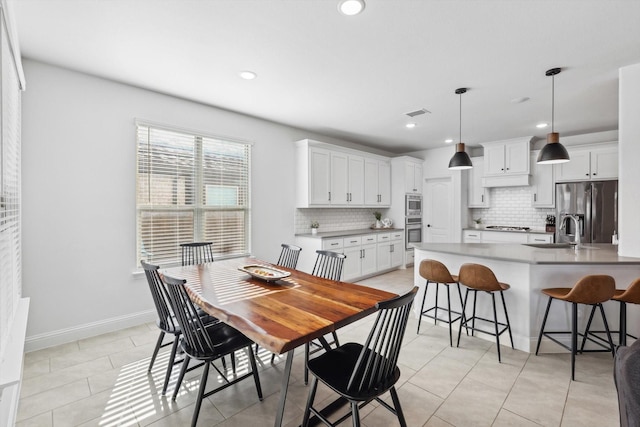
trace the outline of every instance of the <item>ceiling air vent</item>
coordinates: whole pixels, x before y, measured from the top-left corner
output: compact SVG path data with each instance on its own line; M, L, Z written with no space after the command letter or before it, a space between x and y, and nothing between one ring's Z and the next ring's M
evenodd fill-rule
M428 113L430 114L431 112L423 108L418 110L406 113L404 114L410 117L414 117L422 115Z

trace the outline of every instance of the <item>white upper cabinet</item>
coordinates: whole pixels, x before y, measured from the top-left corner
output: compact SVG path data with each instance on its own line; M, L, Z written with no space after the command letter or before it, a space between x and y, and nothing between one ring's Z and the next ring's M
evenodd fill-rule
M507 174L529 174L530 170L529 165L530 143L530 138L520 138L511 140L483 143L485 164L484 169L485 176L501 176Z
M539 151L533 151L530 156L531 162L531 169L532 177L531 188L532 206L538 208L555 208L555 170L553 165L543 164L537 164L537 159Z
M381 156L335 146L317 141L308 140L296 141L295 162L295 183L296 207L363 207L367 206L388 207L390 203L390 174L389 159ZM365 202L366 197L371 197L375 202ZM368 196L371 191L374 196ZM372 168L374 162L376 167Z
M616 143L608 143L589 146L566 147L571 161L555 165L556 171L556 181L562 182L567 181L602 180L618 179L618 148Z
M390 205L391 191L391 178L390 163L386 161L369 158L364 158L364 205L372 207L384 207Z
M406 160L404 165L405 169L405 193L415 193L422 194L422 180L423 176L422 171L422 162L415 162L411 160Z
M489 189L484 187L482 182L484 174L484 157L471 157L473 168L468 170L468 185L467 189L468 201L468 207L473 208L483 208L490 207L489 194Z

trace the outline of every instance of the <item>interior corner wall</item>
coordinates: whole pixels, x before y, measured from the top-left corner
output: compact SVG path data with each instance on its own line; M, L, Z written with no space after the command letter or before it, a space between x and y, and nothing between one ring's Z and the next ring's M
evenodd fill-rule
M293 141L308 138L345 145L349 143L298 129L95 77L27 59L24 65L28 86L23 95L22 149L23 208L23 295L32 299L27 335L27 351L93 335L154 318L152 300L143 274L136 274L135 199L135 118L253 142L251 179L252 201L251 245L253 254L268 261L277 259L281 243L294 241L294 218Z
M637 165L640 153L640 64L620 68L619 75L619 181L618 208L619 244L618 253L623 256L640 257L640 221L638 221L638 213L640 211L640 169Z

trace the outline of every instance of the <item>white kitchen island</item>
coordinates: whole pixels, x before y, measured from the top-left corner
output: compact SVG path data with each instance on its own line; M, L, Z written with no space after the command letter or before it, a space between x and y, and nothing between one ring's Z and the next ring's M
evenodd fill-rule
M511 289L504 292L515 348L527 352L534 352L548 297L541 294L540 289L554 287L572 287L580 277L592 274L605 274L613 276L616 281L616 288L623 289L640 276L640 258L622 257L617 255L617 246L606 244L593 244L587 249L576 251L572 248L536 248L520 244L460 243L424 243L415 247L414 283L421 288L413 308L418 313L426 282L419 274L419 264L424 259L435 259L445 264L452 274L456 274L463 263L479 263L491 268L499 281L510 285ZM570 330L570 304L556 301L551 306L546 330ZM629 333L637 337L640 332L640 307L627 304L627 325ZM619 303L612 301L604 304L610 328L617 331L619 320ZM479 294L477 312L485 318L492 318L490 298ZM567 351L545 338L541 346L540 352ZM581 330L583 330L589 315L589 307L579 306L578 316ZM426 307L433 305L435 298L435 286L431 285L428 293ZM459 311L460 305L456 292L452 288L451 297L452 308ZM501 344L509 345L508 333L500 337ZM603 330L598 315L593 329ZM493 341L494 337L479 332L477 336ZM447 305L440 292L440 306ZM464 330L460 345L464 347ZM422 322L434 322L425 317ZM497 311L500 320L502 310Z

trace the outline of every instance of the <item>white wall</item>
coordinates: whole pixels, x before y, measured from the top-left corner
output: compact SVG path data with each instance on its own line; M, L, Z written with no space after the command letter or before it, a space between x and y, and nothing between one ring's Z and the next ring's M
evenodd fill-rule
M637 165L640 152L640 64L621 68L619 74L619 202L619 254L625 256L640 257L640 223L638 219L640 210L640 169Z
M27 349L31 350L153 319L151 298L143 275L135 274L135 118L253 142L252 189L252 254L267 260L277 260L281 243L294 241L294 222L293 141L308 138L350 146L354 145L293 128L32 61L24 60L28 85L23 100L23 295L31 298L31 309L27 334Z

